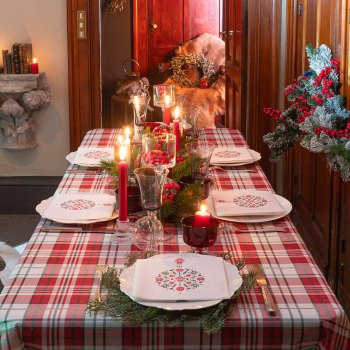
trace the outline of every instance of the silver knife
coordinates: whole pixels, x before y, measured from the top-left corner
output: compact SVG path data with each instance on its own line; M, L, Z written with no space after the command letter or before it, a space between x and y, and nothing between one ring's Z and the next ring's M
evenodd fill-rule
M271 315L275 315L276 313L276 307L271 295L268 289L266 280L263 271L259 265L254 265L253 267L253 271L257 273L256 278L258 285L261 287L264 300L267 312Z
M100 233L111 234L115 233L115 229L91 229L79 227L59 226L51 226L46 225L42 226L42 231L58 233L63 231L76 232L82 233L83 232Z

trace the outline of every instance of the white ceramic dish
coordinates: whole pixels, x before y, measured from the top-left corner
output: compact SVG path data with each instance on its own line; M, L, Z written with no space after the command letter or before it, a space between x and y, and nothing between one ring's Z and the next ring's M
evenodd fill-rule
M255 223L271 221L281 218L287 215L291 212L292 208L292 204L285 198L275 194L276 199L284 210L284 214L275 215L253 216L244 216L220 217L216 215L216 211L214 205L211 194L204 202L207 206L207 211L213 216L221 220L233 222L248 223Z
M215 163L211 162L210 165L225 166L231 166L229 167L239 166L247 164L251 164L260 160L261 158L261 154L253 150L249 149L248 150L253 158L253 160L248 162L249 161L237 163Z
M115 208L111 218L107 220L106 219L86 220L72 220L64 219L66 220L61 220L46 218L47 219L52 220L56 222L74 224L74 223L81 224L90 224L98 222L104 222L110 220L115 219L119 217L119 213L118 209ZM53 200L53 197L51 197L47 199L42 201L41 203L36 206L36 211L42 216L45 211Z
M66 160L70 162L70 164L75 165L87 167L99 167L99 165L93 164L85 164L87 163L81 164L73 164L74 159L76 152L72 152L66 156Z
M155 307L168 310L184 310L199 309L208 307L212 306L221 302L221 298L220 300L200 301L176 302L171 302L167 301L161 302L138 302L143 305ZM225 267L226 275L229 287L231 297L235 292L241 285L243 280L236 266L229 263L225 261ZM122 291L132 298L134 276L135 270L134 265L122 271L120 276L121 288ZM205 255L186 253L176 254L177 257L188 258L192 258L205 257ZM163 254L159 255L155 255L149 259L158 259L164 257L173 257L175 254Z

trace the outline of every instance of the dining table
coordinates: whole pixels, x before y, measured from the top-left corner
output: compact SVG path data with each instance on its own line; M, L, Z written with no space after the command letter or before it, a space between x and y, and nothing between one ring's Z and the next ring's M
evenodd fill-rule
M276 315L267 314L261 288L257 284L253 289L242 292L232 303L233 308L221 329L213 334L206 334L197 318L188 318L179 325L170 327L158 322L146 324L131 325L118 318L110 318L94 312L90 315L86 310L87 304L95 295L100 280L96 272L97 265L106 265L117 268L123 267L127 252L139 252L138 248L131 244L116 245L111 242L111 234L88 232L89 228L114 228L115 220L87 225L85 232L44 232L42 226L58 224L42 217L0 296L0 349L15 349L191 349L350 349L350 325L343 309L288 215L273 221L261 223L233 223L222 220L220 226L233 225L249 231L235 232L233 228L220 232L215 245L209 248L212 253L231 252L235 259L246 258L246 264L242 271L248 273L256 263L263 268L269 289L276 306ZM257 162L256 162L234 168L241 171L210 170L217 190L249 189L275 192ZM113 193L113 188L99 172L78 172L66 171L55 193ZM216 129L206 129L200 135L201 141L221 146L249 147L240 131L226 128ZM85 147L112 147L122 129L93 129L86 134L81 145ZM165 222L164 230L173 234L172 238L161 243L157 249L157 254L189 252L190 248L183 242L181 228L172 223ZM285 232L249 232L254 229L262 229L266 226L285 229ZM84 168L75 165L70 165L68 170ZM246 168L257 172L244 172Z

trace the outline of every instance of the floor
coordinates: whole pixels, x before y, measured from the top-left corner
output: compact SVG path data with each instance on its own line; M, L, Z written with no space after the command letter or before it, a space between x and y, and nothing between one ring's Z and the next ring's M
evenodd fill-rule
M15 247L24 243L28 242L34 231L37 225L40 220L40 215L0 215L0 241L4 242L10 246Z

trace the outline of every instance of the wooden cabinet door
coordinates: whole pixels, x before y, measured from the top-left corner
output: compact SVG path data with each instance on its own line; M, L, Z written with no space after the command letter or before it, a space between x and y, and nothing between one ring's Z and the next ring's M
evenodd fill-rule
M243 42L243 9L245 5L245 0L226 0L225 11L226 19L225 23L226 39L226 58L225 62L226 70L226 108L225 123L227 127L242 130L242 64Z
M157 64L169 61L174 54L174 49L179 46L182 42L187 41L203 33L209 33L219 36L219 32L222 24L222 4L223 0L133 0L133 34L134 58L140 63L142 76L147 76L150 80L152 84L163 82L164 78L157 71Z

